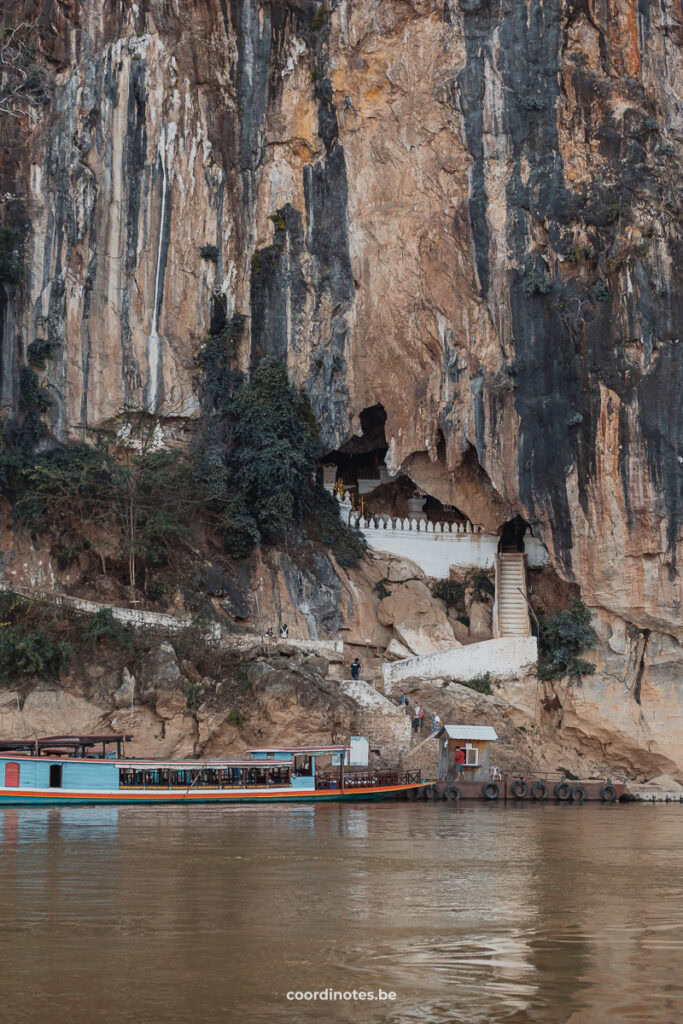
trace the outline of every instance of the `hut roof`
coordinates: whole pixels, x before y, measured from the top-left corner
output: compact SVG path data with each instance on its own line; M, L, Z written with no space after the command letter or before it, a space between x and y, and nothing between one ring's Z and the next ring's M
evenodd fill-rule
M498 737L494 728L490 726L474 725L447 725L444 726L445 731L450 739L463 740L482 740L497 741Z

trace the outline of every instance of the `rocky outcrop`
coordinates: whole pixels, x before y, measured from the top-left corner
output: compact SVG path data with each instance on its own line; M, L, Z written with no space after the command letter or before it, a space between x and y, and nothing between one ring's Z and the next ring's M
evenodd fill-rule
M19 0L11 15L30 24L53 86L50 101L7 129L9 143L0 156L2 220L25 232L23 280L0 280L0 402L5 416L16 409L28 345L40 338L48 359L40 378L51 403L45 418L55 439L81 438L114 419L124 403L146 407L169 439L185 441L199 410L196 360L202 341L238 314L246 318L234 360L245 371L265 353L282 358L310 399L329 451L361 433L360 413L376 405L384 407L388 466L492 531L519 513L548 547L557 577L577 586L600 626L596 680L621 702L635 743L658 743L681 694L681 471L680 220L680 24L673 9L658 0L617 0L611 5L560 0L504 5L486 0L332 0L325 6L306 0L206 0L194 5ZM345 575L325 556L303 571L285 552L259 570L262 618L316 638L345 628L348 640L385 647L395 635L377 616L376 567ZM206 587L234 621L255 623L245 589ZM39 570L43 587L55 573L48 556ZM4 562L16 556L2 536Z

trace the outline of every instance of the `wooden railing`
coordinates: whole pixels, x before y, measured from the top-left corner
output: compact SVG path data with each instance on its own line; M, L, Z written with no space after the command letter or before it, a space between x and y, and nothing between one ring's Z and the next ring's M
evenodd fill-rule
M377 770L367 769L359 771L345 768L343 775L343 789L412 785L418 785L421 781L420 771ZM316 789L339 789L341 784L340 769L318 772L316 776Z

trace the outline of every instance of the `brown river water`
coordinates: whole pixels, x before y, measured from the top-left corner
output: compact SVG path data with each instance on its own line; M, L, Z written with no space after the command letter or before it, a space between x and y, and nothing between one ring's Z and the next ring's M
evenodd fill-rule
M383 803L354 805L137 808L6 809L0 812L0 1021L4 1024L100 1024L200 1024L204 1022L359 1021L579 1024L676 1024L683 1020L683 805L509 806ZM322 991L378 994L380 989L395 1000L297 1000L286 993Z

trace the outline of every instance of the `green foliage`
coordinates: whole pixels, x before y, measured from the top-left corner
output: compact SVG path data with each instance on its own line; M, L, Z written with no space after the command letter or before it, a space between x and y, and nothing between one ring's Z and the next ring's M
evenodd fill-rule
M10 591L0 595L0 682L5 685L15 683L19 677L30 675L44 677L57 675L62 667L68 663L71 648L68 643L54 636L50 632L33 621L31 616L32 604Z
M236 494L241 498L245 509L251 510L262 540L267 544L278 543L297 522L302 522L311 502L314 489L312 471L320 455L318 429L308 404L289 383L284 365L272 359L264 359L255 370L249 382L242 385L232 402L233 446L229 454L229 474Z
M363 535L357 527L352 527L342 521L339 509L339 504L335 497L317 483L312 490L310 509L307 520L310 531L324 546L331 549L339 565L344 568L354 568L360 563L367 550L367 543Z
M545 275L533 271L525 280L523 288L526 297L531 297L537 294L546 295L551 289L552 283L550 278Z
M588 245L572 248L566 256L566 260L569 262L594 261L597 257L597 252L593 246Z
M201 383L202 399L208 411L223 414L229 412L234 394L242 380L242 375L234 369L236 349L242 336L246 318L239 314L234 314L220 332L208 338L199 353L199 363L202 373Z
M202 259L216 263L218 262L219 251L217 246L212 244L206 244L200 247L200 255Z
M568 607L548 619L540 618L539 654L539 678L546 680L558 679L568 675L570 683L580 681L583 676L595 673L595 665L578 657L582 651L593 646L598 639L591 623L590 611L578 599L573 599Z
M140 563L148 567L167 564L169 555L186 536L191 515L201 500L189 460L182 452L157 447L152 418L130 414L123 437L102 435L96 447L80 444L63 446L35 457L30 469L25 472L26 487L16 506L17 515L36 529L61 537L91 527L111 544L111 535L118 540L121 555L125 559L130 587L135 587ZM104 562L103 548L99 554Z
M15 285L21 283L23 262L22 247L23 236L21 231L4 226L0 226L0 284Z
M650 117L644 120L644 128L649 132L653 132L658 131L659 126L657 120L654 118Z
M276 213L269 216L269 218L278 230L286 230L286 223L284 219L277 213Z
M598 301L604 302L609 300L609 292L605 283L601 278L596 284L595 289L595 296Z
M187 681L183 687L183 691L186 701L187 710L196 711L201 705L204 695L204 689L200 684Z
M256 272L260 271L262 263L260 251L256 250L251 258L251 264L252 272Z
M110 643L120 648L130 648L132 644L132 628L117 621L114 617L111 609L107 608L100 610L88 619L83 628L81 635L83 643L96 647L104 642L106 644Z
M575 413L568 419L567 424L570 427L579 426L583 421L583 415L579 412Z
M485 571L481 570L474 573L472 577L472 583L473 587L472 600L480 602L486 600L487 596L493 596L495 593L495 587L493 582Z
M459 607L464 608L465 587L463 583L448 579L444 579L436 581L432 588L432 594L435 598L443 600L448 608L453 607Z
M240 727L244 722L244 717L241 713L237 708L232 708L229 713L227 719L227 723L235 727Z
M27 352L28 361L31 366L37 369L44 369L46 359L50 358L55 347L54 343L43 338L37 338L28 345Z
M524 96L521 100L521 106L528 111L539 111L544 109L544 103L539 98L531 96Z
M477 675L473 679L465 681L459 680L460 684L465 686L480 693L488 695L492 695L492 681L490 672L485 672L487 673Z
M15 502L26 488L26 474L31 462L33 451L45 433L42 417L49 407L49 399L40 386L38 376L30 366L22 366L19 371L19 392L16 415L0 429L0 491Z

